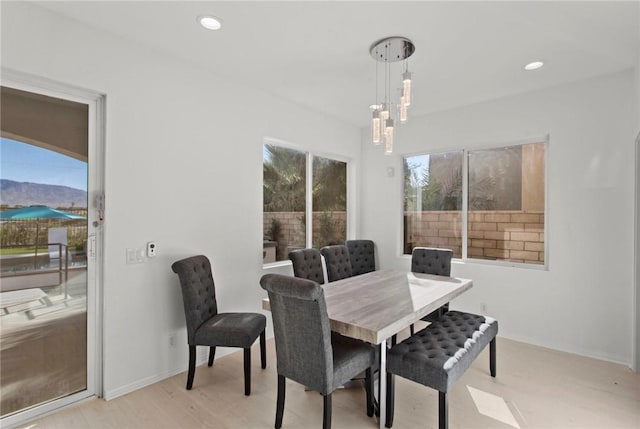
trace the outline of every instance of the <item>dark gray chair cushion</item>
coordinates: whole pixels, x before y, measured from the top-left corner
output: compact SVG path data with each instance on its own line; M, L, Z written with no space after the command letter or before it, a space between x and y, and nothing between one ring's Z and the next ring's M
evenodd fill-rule
M377 352L375 347L367 343L347 337L341 335L332 331L331 338L334 376L333 377L333 389L338 388L354 378L368 368L374 366L377 362Z
M453 251L449 249L445 249L421 247L414 248L412 253L411 270L412 272L446 276L450 276L451 268L451 260L453 255Z
M463 374L473 361L489 342L495 338L498 332L498 322L494 318L456 311L449 311L443 315L441 319L432 323L426 328L393 347L389 351L387 359L387 369L390 373L398 375L443 392L447 392L454 382Z
M182 291L189 345L221 346L236 347L249 347L266 327L266 317L258 313L218 313L213 276L209 259L205 256L199 255L180 260L172 264L172 269L179 277Z
M453 255L453 251L449 249L418 247L413 249L412 256L411 271L418 273L446 276L450 276L451 268L451 260ZM438 309L422 318L421 320L431 322L439 319L449 308L449 302ZM411 328L413 334L413 324Z
M320 250L323 257L324 255L327 270L328 282L331 282L350 277L352 276L352 270L349 255L349 251L345 245L333 245L324 247Z
M375 255L374 242L370 240L347 240L345 243L348 249L352 272L353 276L375 271Z
M293 380L325 395L331 392L344 383L373 365L375 361L375 349L371 345L331 332L323 291L319 284L309 280L275 274L266 274L260 280L261 285L268 293L273 321L276 349L278 374Z
M172 270L178 275L180 280L183 298L183 302L188 334L188 344L194 344L195 332L204 322L218 313L215 292L215 287L210 263L207 257L202 255L198 255L175 262L172 266Z
M323 284L325 283L320 250L312 248L307 248L305 249L299 249L291 251L288 256L292 263L293 271L295 277L311 280L318 283Z
M258 335L265 329L266 323L266 316L255 313L220 313L203 322L195 333L194 343L198 345L210 345L245 348L250 347L255 341Z

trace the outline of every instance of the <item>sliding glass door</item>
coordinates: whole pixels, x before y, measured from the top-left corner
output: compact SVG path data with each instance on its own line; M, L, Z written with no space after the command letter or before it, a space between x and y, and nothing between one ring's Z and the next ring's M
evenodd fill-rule
M98 349L97 308L96 304L98 251L100 223L89 222L99 216L90 195L99 194L99 163L96 148L98 105L96 100L29 90L19 85L1 87L2 135L0 142L1 165L0 172L0 409L2 423L12 424L74 401L97 393L96 377Z

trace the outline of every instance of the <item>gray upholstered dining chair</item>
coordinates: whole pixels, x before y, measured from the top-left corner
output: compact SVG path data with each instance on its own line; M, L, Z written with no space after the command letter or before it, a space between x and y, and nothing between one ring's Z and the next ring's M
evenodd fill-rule
M412 250L411 272L437 275L444 276L450 276L451 270L451 262L453 255L453 251L449 249L421 247L417 247ZM438 320L449 308L449 303L447 303L420 320L432 322ZM413 323L410 327L411 336L414 334L414 326Z
M322 394L324 399L323 429L331 428L331 402L332 392L357 374L365 371L366 412L368 416L373 416L373 392L371 368L376 361L376 351L372 345L331 332L323 288L317 283L309 280L276 274L265 274L260 281L261 285L268 293L273 321L277 362L278 383L275 428L279 429L282 425L285 399L285 386L287 378L302 384Z
M354 276L370 272L375 271L375 249L374 242L371 240L358 239L360 240L349 240L344 241L349 253L349 257L351 268L351 275ZM392 344L395 344L397 336L393 335L392 340Z
M311 280L321 284L325 284L325 278L322 263L322 257L320 251L314 248L306 248L304 249L297 249L289 252L288 256L292 263L293 271L295 277Z
M196 346L206 346L210 348L209 353L208 366L212 367L214 359L216 346L244 348L244 373L245 395L250 395L251 385L251 347L255 340L260 337L261 365L262 369L266 369L266 339L265 335L266 317L258 313L218 313L214 282L210 262L206 256L200 255L180 260L172 264L172 269L180 278L187 329L189 352L189 364L186 390L192 389L195 372Z
M352 275L354 276L370 272L375 271L375 251L374 242L371 240L358 239L360 240L347 240L345 243L349 252L350 264L351 262Z
M320 251L325 260L327 271L328 282L332 282L353 276L352 275L352 269L348 250L346 245L332 245L323 247Z

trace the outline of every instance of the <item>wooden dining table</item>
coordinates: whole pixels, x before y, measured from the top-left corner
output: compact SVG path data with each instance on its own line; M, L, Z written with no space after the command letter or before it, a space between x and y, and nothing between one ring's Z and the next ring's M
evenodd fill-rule
M378 403L381 429L385 427L386 413L386 351L392 337L472 287L472 280L454 277L449 277L392 270L379 270L322 285L324 292L328 316L330 320L331 330L349 337L362 340L379 346L380 356ZM269 310L269 302L267 298L263 302L263 308Z

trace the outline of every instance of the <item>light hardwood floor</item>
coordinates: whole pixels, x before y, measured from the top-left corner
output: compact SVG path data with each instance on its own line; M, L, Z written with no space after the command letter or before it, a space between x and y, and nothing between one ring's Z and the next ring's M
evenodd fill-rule
M474 364L456 384L449 395L450 428L640 428L640 375L623 366L498 338L497 351L497 378L491 378L488 371L488 349L482 352ZM193 390L185 391L186 374L182 373L155 384L110 401L95 399L76 405L21 427L30 429L70 428L272 428L274 423L276 396L276 368L274 344L272 339L268 343L268 366L266 370L259 369L259 348L254 345L252 359L252 394L248 398L243 395L242 351L215 360L214 367L201 366L197 368ZM437 428L438 392L397 377L396 406L394 428ZM318 393L305 391L302 386L288 380L283 428L319 428L322 423L322 400ZM333 428L377 428L377 419L366 417L364 391L360 388L345 388L335 392L333 398Z

